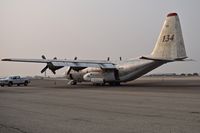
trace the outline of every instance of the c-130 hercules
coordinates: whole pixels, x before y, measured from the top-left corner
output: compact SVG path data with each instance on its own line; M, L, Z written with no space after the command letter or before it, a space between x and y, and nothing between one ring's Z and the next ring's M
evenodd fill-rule
M61 68L65 67L69 67L68 71L66 72L66 76L69 80L69 84L74 85L80 82L90 82L97 85L104 85L107 83L110 85L120 85L121 82L127 82L136 79L158 67L162 65L170 62L179 61L184 61L187 57L185 49L184 42L182 34L180 22L177 13L169 13L166 18L155 46L152 52L149 56L142 56L137 59L131 59L126 61L122 61L118 64L115 63L108 60L104 61L90 60L76 60L78 59L70 60L62 60L54 58L55 59L46 59L45 56L42 56L43 59L30 59L10 58L6 58L1 60L4 61L24 62L41 63L47 63L46 67L40 72L42 73L48 69L50 69L55 75L55 71Z

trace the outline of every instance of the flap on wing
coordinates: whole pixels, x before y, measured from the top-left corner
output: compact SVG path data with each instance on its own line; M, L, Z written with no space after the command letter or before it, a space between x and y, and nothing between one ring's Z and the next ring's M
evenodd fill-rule
M79 61L73 62L64 61L58 62L59 61L54 62L53 60L52 64L55 66L68 66L78 68L83 68L92 67L106 69L114 69L116 68L114 64L113 63L109 63L95 62L83 62Z

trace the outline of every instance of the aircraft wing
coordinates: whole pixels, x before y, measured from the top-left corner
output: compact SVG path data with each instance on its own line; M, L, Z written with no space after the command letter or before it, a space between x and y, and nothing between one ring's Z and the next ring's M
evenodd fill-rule
M116 68L114 63L113 63L109 61L101 60L103 61L99 60L67 60L63 59L65 60L55 59L29 59L13 58L4 58L6 59L2 59L2 61L6 61L21 62L39 63L47 63L47 65L49 64L54 67L61 68L66 66L74 68L83 68L92 67L104 69L114 69Z

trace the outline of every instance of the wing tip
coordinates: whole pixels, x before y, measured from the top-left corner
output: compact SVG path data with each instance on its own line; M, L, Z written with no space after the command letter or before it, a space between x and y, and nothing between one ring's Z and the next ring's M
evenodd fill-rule
M11 59L8 59L4 58L6 59L1 59L1 61L11 61Z

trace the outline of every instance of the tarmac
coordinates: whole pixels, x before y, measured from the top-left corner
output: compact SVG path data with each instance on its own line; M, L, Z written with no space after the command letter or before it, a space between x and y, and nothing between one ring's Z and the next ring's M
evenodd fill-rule
M22 86L4 87L0 87L0 133L200 133L200 78L169 78L161 77L155 78L149 77L147 78L143 78L118 86L94 86L90 84L79 84L75 86L67 85L66 80L33 80L31 84L26 87Z

